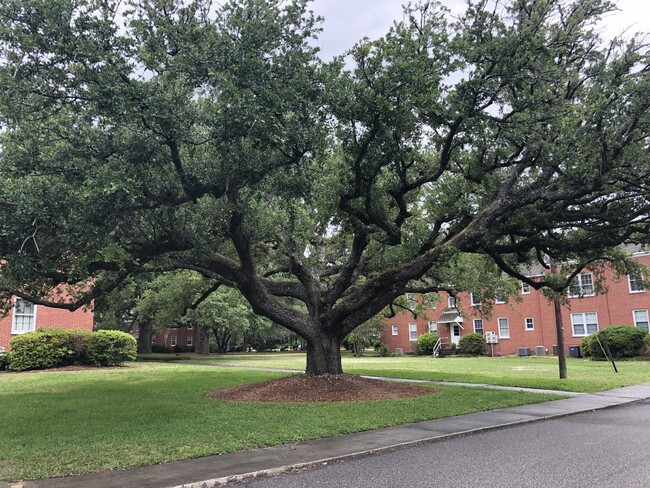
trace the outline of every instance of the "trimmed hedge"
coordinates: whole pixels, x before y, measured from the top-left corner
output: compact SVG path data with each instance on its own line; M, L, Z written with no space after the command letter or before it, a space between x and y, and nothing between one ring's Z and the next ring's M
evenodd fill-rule
M116 331L100 331L92 333L84 330L38 329L37 331L26 333L15 337L10 341L11 352L8 367L9 371L18 371L53 368L74 365L99 365L104 366L121 364L126 360L135 359L136 342L134 338L127 333Z
M462 353L467 355L478 356L486 354L486 343L485 339L482 334L475 333L471 333L461 337L459 343L459 347Z
M427 333L418 337L416 346L417 348L417 353L421 355L433 355L433 349L435 345L439 339L438 335L434 333Z
M598 337L603 345L607 344L613 357L616 358L626 358L639 356L646 344L646 338L648 335L645 331L639 328L630 326L610 326L596 333L582 339L581 344L581 350L582 354L588 357L599 358L605 357L596 337Z
M88 346L88 355L89 363L96 366L117 366L122 364L126 361L135 360L137 356L137 342L134 337L127 333L114 330L100 330L92 334Z

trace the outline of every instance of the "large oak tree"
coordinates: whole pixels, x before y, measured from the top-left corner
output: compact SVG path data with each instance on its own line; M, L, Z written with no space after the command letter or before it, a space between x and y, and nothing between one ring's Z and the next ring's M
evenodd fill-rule
M74 309L137 273L186 269L198 271L212 283L238 288L255 311L306 339L308 374L341 373L340 346L342 339L405 292L446 290L459 282L458 265L467 255L488 256L509 274L518 274L517 263L536 254L560 259L648 236L649 185L650 81L647 48L636 38L604 44L595 34L594 23L614 6L606 0L524 0L472 3L457 20L433 3L410 9L382 39L353 46L346 59L323 64L313 46L319 28L305 1L239 0L217 7L205 1L137 0L124 7L114 0L4 0L0 5L0 214L1 290L41 303L58 302L51 292L68 286L75 297L57 305Z

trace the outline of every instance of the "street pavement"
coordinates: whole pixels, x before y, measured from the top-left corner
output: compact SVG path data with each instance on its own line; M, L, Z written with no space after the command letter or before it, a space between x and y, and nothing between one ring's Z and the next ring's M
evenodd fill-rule
M9 485L13 488L212 488L230 482L254 479L362 457L372 454L387 453L408 447L448 441L452 438L524 424L650 400L650 384L622 388L594 394L583 394L560 400L441 419L279 446L142 467L123 471L114 471L33 481ZM464 467L441 465L433 457L429 463L443 472L462 475ZM503 431L504 439L488 447L485 451L498 451L503 443L515 442L510 437L513 429ZM547 450L565 451L563 446L548 442ZM529 485L531 486L561 486L551 481L549 485ZM571 458L575 453L567 451L563 454ZM541 422L539 428L544 429L548 422ZM508 458L502 458L500 464L507 464ZM603 437L602 444L607 445L608 439ZM468 484L451 486L476 486ZM515 486L511 485L490 485L495 486Z
M650 400L638 403L564 417L541 422L527 423L504 429L495 430L394 451L388 453L332 463L294 473L260 479L238 485L244 488L313 488L343 486L353 488L392 488L396 487L423 488L437 487L526 488L552 487L557 488L644 488L650 486Z

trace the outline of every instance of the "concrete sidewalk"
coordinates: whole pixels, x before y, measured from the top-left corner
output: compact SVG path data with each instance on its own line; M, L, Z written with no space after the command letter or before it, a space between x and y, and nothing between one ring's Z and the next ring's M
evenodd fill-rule
M591 394L583 394L567 399L422 422L358 433L260 449L149 466L122 471L112 471L79 476L73 476L5 485L14 488L120 488L124 487L143 488L210 488L234 481L269 475L297 469L435 441L476 432L569 415L632 403L650 398L650 383Z

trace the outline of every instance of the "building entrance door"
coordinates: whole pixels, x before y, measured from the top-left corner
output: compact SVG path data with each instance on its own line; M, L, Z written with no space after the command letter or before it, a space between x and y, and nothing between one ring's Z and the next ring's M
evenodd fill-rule
M450 324L451 343L457 345L459 344L459 342L461 334L461 329L460 325L456 324Z

